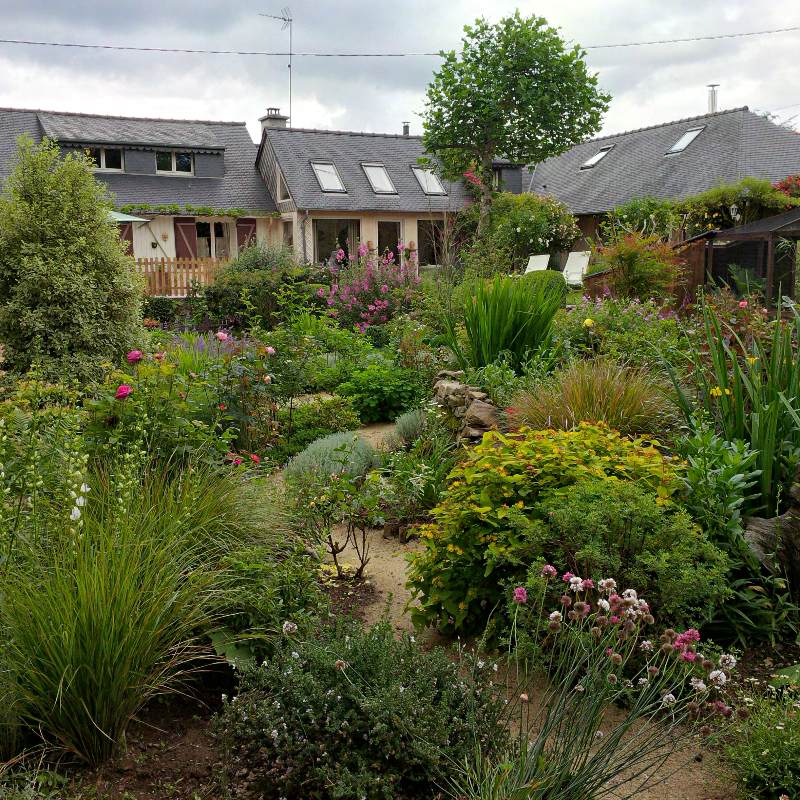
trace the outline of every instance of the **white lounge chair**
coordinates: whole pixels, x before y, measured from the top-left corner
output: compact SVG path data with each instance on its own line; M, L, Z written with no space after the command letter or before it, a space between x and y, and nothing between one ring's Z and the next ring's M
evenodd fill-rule
M525 272L525 274L533 272L546 270L548 266L550 255L548 254L544 254L540 255L531 255L528 262Z
M569 253L568 258L563 270L564 277L568 285L578 287L582 285L583 279L588 267L591 251L575 251Z

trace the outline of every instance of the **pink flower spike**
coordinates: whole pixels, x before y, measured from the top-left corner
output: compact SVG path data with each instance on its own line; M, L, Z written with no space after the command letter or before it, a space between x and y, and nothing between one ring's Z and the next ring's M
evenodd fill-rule
M517 604L526 604L528 597L527 590L523 587L515 587L513 594L513 602Z
M133 350L127 353L127 361L131 364L135 364L142 360L143 355L141 350Z
M126 384L121 384L117 389L115 395L115 399L122 400L126 398L131 394L133 390L131 386Z

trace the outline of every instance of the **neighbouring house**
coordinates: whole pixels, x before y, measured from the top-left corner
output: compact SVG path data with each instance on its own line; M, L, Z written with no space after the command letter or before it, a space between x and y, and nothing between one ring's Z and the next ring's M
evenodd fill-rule
M552 195L566 204L578 220L583 236L573 247L582 250L594 238L603 215L629 200L648 196L666 199L683 199L721 184L736 182L745 177L763 178L775 182L800 171L800 134L775 124L745 107L741 107L634 130L587 141L524 172L523 191Z
M407 125L399 135L295 128L286 127L287 119L277 108L270 108L262 119L262 137L257 156L257 166L266 185L275 199L279 213L283 241L293 247L303 261L325 262L340 247L349 253L357 242L369 243L380 252L391 251L398 255L398 243L417 247L420 266L437 263L441 232L447 215L461 209L468 201L464 183L441 180L431 169L420 166L419 160L426 156L420 137L409 135Z
M144 221L122 221L119 229L131 255L139 259L212 259L220 261L234 257L240 248L252 241L280 242L280 222L275 218L276 206L256 167L256 147L243 122L222 122L124 117L18 109L0 109L0 182L11 172L19 136L27 135L37 142L46 137L57 142L64 152L83 150L94 159L96 175L112 191L116 208Z

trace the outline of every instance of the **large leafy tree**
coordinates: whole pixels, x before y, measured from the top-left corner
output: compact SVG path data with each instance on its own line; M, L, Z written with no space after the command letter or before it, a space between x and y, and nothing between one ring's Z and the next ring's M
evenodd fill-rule
M29 137L20 139L16 167L6 181L0 201L0 340L4 346L4 366L21 372L35 366L48 378L71 376L88 379L100 372L102 362L115 360L141 336L141 288L109 215L112 205L105 188L94 179L88 159L80 153L62 157L56 144L47 140L36 146Z
M481 211L478 232L483 232L492 198L492 164L497 157L504 157L518 163L533 164L558 154L598 131L603 113L607 110L610 96L599 90L596 76L588 71L581 47L567 45L556 30L540 17L523 18L518 11L493 26L481 18L472 26L466 26L460 54L452 51L442 53L444 61L428 88L424 124L424 140L427 151L439 159L448 177L455 178L467 173L480 190Z

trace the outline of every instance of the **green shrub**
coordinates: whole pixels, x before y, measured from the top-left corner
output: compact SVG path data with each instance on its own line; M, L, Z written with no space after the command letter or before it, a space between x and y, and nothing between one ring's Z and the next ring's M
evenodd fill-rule
M739 781L741 796L747 800L773 800L782 796L794 797L800 784L800 714L797 700L788 695L780 699L758 698L750 708L749 717L738 724L724 745L724 752Z
M491 432L451 471L443 499L432 512L434 523L418 528L425 549L413 557L408 584L421 603L411 611L416 624L435 624L444 631L480 629L501 597L503 584L524 572L537 551L532 542L539 537L545 523L541 503L549 499L568 497L580 481L607 477L635 481L656 495L659 503L667 503L681 485L676 469L648 440L629 440L604 426L583 424L573 431L532 431L526 428L509 435Z
M601 235L604 242L611 242L630 234L655 237L666 242L675 230L680 227L680 217L676 210L676 205L674 201L651 197L633 198L633 199L613 209L600 224Z
M446 318L448 328L445 340L462 368L480 368L492 363L505 354L513 368L518 371L527 359L550 344L553 318L563 302L563 293L549 282L529 282L526 277L496 276L491 281L477 280L466 287L462 306Z
M569 289L562 271L551 269L546 269L525 274L520 278L531 286L537 286L543 284L547 287L551 287L561 294L562 306L566 301Z
M508 735L499 721L502 703L492 690L490 669L465 669L440 648L425 652L407 636L397 640L388 622L364 631L359 624L339 624L333 628L322 628L307 641L285 638L271 660L242 674L237 701L226 704L215 725L235 774L241 763L252 775L249 788L261 796L334 800L430 798L433 787L443 785L455 765L468 758L478 744L492 755L501 751Z
M331 434L312 443L288 463L284 471L287 480L300 479L307 475L328 476L334 474L345 475L352 478L363 477L380 462L379 454L371 445L360 437L357 432L341 432Z
M425 409L419 408L401 414L395 421L395 431L401 442L405 447L409 447L422 433L426 425L428 415Z
M667 382L643 367L626 367L607 358L576 362L533 386L515 395L511 401L512 410L510 415L514 424L536 429L554 428L573 429L581 422L604 423L626 435L647 434L656 435L668 431L675 423L674 405L670 397L671 388Z
M37 364L47 376L62 379L70 375L83 379L97 377L103 361L115 361L144 335L141 325L141 288L129 258L125 256L116 227L108 221L111 205L104 187L94 179L88 158L75 153L62 158L57 145L46 140L35 146L30 139L21 138L15 169L5 182L0 204L0 338L3 342L5 368L24 372Z
M337 393L350 399L362 422L366 424L394 419L399 414L417 405L425 396L425 387L420 384L418 375L414 370L398 367L386 361L375 361L370 363L363 369L353 374L349 380L339 385Z
M627 235L599 248L596 254L594 263L591 269L591 273L607 271L607 279L612 293L618 297L647 299L657 297L666 297L674 291L680 279L681 258L671 247L654 236L646 237L636 233Z
M238 327L246 327L256 324L270 329L290 316L298 307L311 302L312 291L308 283L310 275L308 270L298 265L290 249L281 247L277 248L261 244L253 244L242 251L238 257L218 272L213 283L205 288L205 298L210 314L217 319Z
M532 532L531 544L535 557L566 566L577 575L615 575L622 588L636 586L658 612L660 621L668 627L699 627L713 616L717 608L728 596L727 577L730 564L724 553L714 545L684 510L667 508L657 503L655 495L631 482L612 479L579 482L568 496L546 501L540 506L546 524Z

